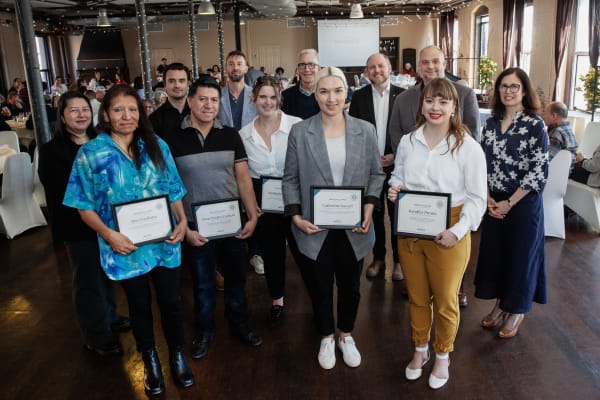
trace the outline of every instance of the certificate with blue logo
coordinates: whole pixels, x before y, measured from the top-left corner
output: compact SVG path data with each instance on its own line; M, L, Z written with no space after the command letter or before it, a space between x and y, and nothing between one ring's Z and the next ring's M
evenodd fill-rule
M143 245L149 243L159 242L169 238L174 228L171 210L167 195L163 195L144 199L115 204L112 205L113 216L115 220L116 230L126 236L137 246Z
M436 235L448 229L450 221L451 193L442 193L418 191L400 191L397 196L394 224L394 232L396 235L429 239L434 239Z
M208 202L192 203L192 210L193 214L199 234L208 239L215 239L240 235L243 229L241 215L242 217L240 200L238 198Z
M361 227L364 216L364 187L336 186L311 186L311 222L320 228L327 229L352 229Z

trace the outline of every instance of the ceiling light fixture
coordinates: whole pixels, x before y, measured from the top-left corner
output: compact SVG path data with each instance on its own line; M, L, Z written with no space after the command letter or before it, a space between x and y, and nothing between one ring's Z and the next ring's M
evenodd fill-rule
M112 26L110 22L107 14L107 10L104 8L100 8L97 20L97 27L108 27Z
M364 18L364 15L360 4L356 3L355 3L351 5L351 9L349 17L351 19L360 19Z
M197 14L200 15L215 15L215 10L210 0L201 0L200 5L199 3Z

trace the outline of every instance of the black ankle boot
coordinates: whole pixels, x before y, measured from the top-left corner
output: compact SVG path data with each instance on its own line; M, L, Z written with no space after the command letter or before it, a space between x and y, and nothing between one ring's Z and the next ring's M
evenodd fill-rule
M188 387L194 385L194 377L193 373L191 369L188 365L184 356L183 350L183 346L177 346L170 352L169 363L171 371L173 378L177 383L183 387Z
M142 358L144 365L144 383L145 391L150 395L157 395L163 393L164 389L164 380L156 348L152 348L142 352Z

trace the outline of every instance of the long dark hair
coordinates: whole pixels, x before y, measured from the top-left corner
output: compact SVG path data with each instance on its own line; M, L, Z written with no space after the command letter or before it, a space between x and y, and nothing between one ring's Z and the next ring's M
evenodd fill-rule
M465 135L469 132L467 127L462 123L461 116L461 112L457 90L454 85L447 78L436 78L426 85L421 94L417 114L415 130L424 125L427 121L422 112L423 102L426 97L438 97L453 102L455 106L454 114L450 118L448 132L446 136L446 142L450 146L450 136L454 136L456 141L450 150L451 154L460 148L463 143ZM411 137L412 140L412 132Z
M87 129L86 132L89 138L91 139L95 137L96 133L93 127L93 113L91 105L89 99L83 94L77 91L68 91L61 95L58 102L57 111L57 117L54 130L55 137L60 137L69 138L70 135L64 122L62 117L70 99L81 99L86 102L90 109L90 114L92 114L92 118L90 120L90 124Z
M103 99L102 106L103 111L100 116L97 128L98 132L103 132L110 133L112 129L110 121L107 121L108 117L108 111L115 98L119 96L132 96L136 101L139 113L138 127L134 130L134 136L128 148L132 153L137 168L141 169L140 149L138 143L138 139L142 139L145 145L146 150L153 163L161 170L165 168L165 163L162 152L150 121L144 110L143 104L135 89L127 85L113 85L106 93Z
M494 93L491 100L492 114L495 119L500 119L504 116L506 109L500 98L500 86L503 78L514 73L521 83L521 87L524 93L522 101L523 108L524 113L531 116L539 113L541 109L541 104L539 97L532 84L526 72L520 68L516 67L504 69L496 80L494 87Z

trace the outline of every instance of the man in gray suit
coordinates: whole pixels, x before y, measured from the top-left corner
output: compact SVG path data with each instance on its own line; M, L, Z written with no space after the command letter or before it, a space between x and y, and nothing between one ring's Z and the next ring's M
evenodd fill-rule
M414 129L416 121L416 115L419 105L419 100L423 87L436 78L445 78L445 72L446 62L442 51L436 46L427 46L421 50L417 67L418 72L424 82L411 87L396 98L390 118L389 129L392 147L395 152L402 136L409 133ZM479 142L481 137L479 111L476 96L473 90L461 84L453 83L458 93L461 112L462 121L469 129L473 137Z
M238 131L244 126L251 122L257 114L256 108L251 98L253 88L245 84L244 77L248 70L247 60L245 54L239 51L234 50L229 53L226 58L225 71L228 77L226 86L222 88L218 119L222 125L236 128Z
M429 82L436 78L445 78L445 70L446 64L443 52L436 46L427 46L420 51L417 69L422 79L422 83L414 86L397 96L391 114L389 126L389 132L393 148L395 153L402 136L411 132L415 128L417 111L422 90ZM473 90L464 85L453 82L459 97L462 121L469 129L472 135L478 142L481 138L480 121L479 111L476 96ZM468 305L468 299L461 286L459 294L459 303L462 308Z

